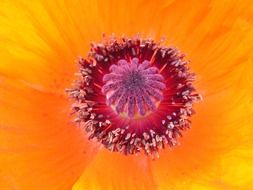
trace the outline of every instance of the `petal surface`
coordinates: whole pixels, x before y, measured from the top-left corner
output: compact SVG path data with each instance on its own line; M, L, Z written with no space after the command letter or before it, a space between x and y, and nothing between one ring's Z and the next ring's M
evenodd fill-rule
M30 2L14 1L1 1L0 6L0 55L2 60L0 64L0 149L0 163L4 166L0 173L0 188L5 189L69 189L73 186L73 190L92 189L194 189L252 189L252 155L252 126L253 121L252 76L253 6L250 0L242 2L231 0L176 1L172 0L162 1L127 1L101 0L88 1L34 1ZM72 127L69 109L70 104L63 94L64 90L71 82L77 66L72 62L77 56L86 54L91 40L101 40L101 33L120 35L134 35L138 32L145 37L151 37L158 40L165 35L168 44L173 44L187 54L187 58L192 60L191 67L198 77L196 85L203 95L204 101L196 107L197 115L193 117L192 129L184 133L180 146L172 150L164 150L157 161L152 161L142 155L127 157L109 152L103 149L96 155L97 149L96 143L86 141L83 133L80 129ZM89 165L95 155L94 161Z
M31 88L18 80L9 79L5 78L1 78L0 93L0 116L0 154L1 176L0 185L1 189L69 189L95 154L95 144L91 144L84 139L86 139L80 129L74 126L69 115L68 110L69 103L64 96L54 95L56 94L42 92Z
M92 189L100 190L109 189L126 190L131 189L148 190L152 190L156 189L156 185L152 175L152 172L150 166L150 162L149 158L144 155L139 155L131 157L127 157L123 155L116 153L113 154L107 150L100 150L93 162L89 166L73 187L73 190Z

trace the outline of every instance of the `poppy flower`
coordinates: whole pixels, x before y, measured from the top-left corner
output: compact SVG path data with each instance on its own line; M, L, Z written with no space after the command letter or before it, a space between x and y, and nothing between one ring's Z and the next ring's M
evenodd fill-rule
M249 190L253 188L253 140L252 126L253 122L253 65L252 61L253 35L253 4L249 1L220 1L216 0L188 1L161 0L157 1L117 1L111 0L99 1L35 1L27 2L17 0L0 2L0 146L0 186L2 190L17 189L71 189L75 190L90 189L148 189L152 190L181 189L230 189ZM108 134L119 133L131 145L130 136L121 129L133 130L143 143L139 147L137 141L134 147L124 144L122 139L112 139ZM159 135L152 146L153 141L149 140L154 126ZM87 107L94 111L94 115L87 120L85 113ZM156 143L166 133L167 145ZM127 41L134 50L130 53L123 48ZM107 48L104 56L100 51L103 47ZM149 130L150 134L143 133L142 127ZM97 120L96 126L86 122ZM164 42L160 44L159 40L164 37ZM87 91L88 83L93 86ZM125 121L132 124L127 128ZM169 130L162 128L164 123ZM116 45L120 51L116 54ZM159 153L159 158L152 158ZM201 95L204 101L199 101ZM162 56L165 49L167 53ZM77 59L78 64L73 62Z

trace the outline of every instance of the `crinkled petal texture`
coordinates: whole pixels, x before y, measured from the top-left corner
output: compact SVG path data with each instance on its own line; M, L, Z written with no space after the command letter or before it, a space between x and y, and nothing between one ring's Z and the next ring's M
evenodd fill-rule
M147 1L142 0L118 1L114 0L38 1L8 1L2 0L0 4L0 143L0 186L2 190L17 189L54 190L58 189L91 190L125 190L136 189L141 190L202 189L206 190L229 189L249 190L253 188L253 89L253 13L253 4L248 0L242 2L231 0L201 0L180 1L169 0ZM184 52L191 61L190 67L198 75L196 85L205 100L194 108L197 113L192 119L192 129L185 132L180 145L172 150L166 149L160 153L160 158L154 161L144 155L128 156L110 152L87 140L84 132L73 124L70 114L70 104L63 90L69 86L76 71L74 61L78 55L86 55L91 41L98 41L103 33L121 35L134 35L139 33L144 37L151 37L157 40L162 37L166 37L168 43L176 46Z

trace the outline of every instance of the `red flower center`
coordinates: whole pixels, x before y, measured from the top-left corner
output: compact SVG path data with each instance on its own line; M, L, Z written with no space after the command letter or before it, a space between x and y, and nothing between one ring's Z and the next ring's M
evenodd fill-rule
M195 79L195 75L189 72L189 68L186 66L188 62L183 60L184 56L176 49L171 47L163 47L151 40L143 40L138 38L132 39L121 38L123 39L110 39L103 43L93 44L87 59L79 58L80 70L80 79L76 81L75 86L67 91L74 100L73 109L77 116L75 121L85 128L89 135L89 139L95 138L111 151L117 151L127 154L139 153L142 149L147 154L153 156L158 155L158 150L166 147L166 145L173 146L178 144L178 137L182 135L182 131L190 127L190 117L194 112L192 108L193 103L200 100L201 96L196 93L192 83Z

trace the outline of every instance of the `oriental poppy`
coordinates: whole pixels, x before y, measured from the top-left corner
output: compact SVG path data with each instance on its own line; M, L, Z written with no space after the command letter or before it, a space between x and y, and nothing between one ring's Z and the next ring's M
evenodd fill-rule
M253 107L252 103L253 75L252 51L253 45L253 7L249 0L243 2L210 0L196 1L168 0L150 1L98 1L39 1L26 2L17 0L11 2L3 0L0 4L0 52L1 58L0 71L0 186L2 190L17 189L72 189L76 190L87 189L148 189L152 190L191 189L230 189L249 190L253 188L253 145L252 141Z

